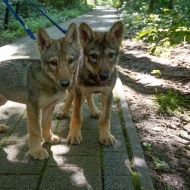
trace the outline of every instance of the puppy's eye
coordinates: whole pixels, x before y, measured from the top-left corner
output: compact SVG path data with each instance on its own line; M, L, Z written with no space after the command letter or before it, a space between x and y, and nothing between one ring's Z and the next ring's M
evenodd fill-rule
M108 58L110 59L114 59L115 58L115 54L113 53L109 53Z
M57 67L57 62L55 61L51 61L49 62L52 66Z
M70 65L74 63L74 59L69 59L68 62L69 66Z
M92 61L96 61L98 59L98 55L96 54L90 54L89 57Z

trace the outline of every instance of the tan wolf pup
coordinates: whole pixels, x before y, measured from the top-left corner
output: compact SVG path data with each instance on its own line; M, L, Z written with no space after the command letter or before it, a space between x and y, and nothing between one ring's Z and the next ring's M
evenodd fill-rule
M117 73L116 66L119 60L119 52L121 43L123 38L124 28L122 21L117 21L111 28L108 32L95 32L85 23L81 23L79 27L79 33L80 41L82 45L82 54L78 65L76 77L76 84L77 84L73 107L69 133L67 139L72 144L80 144L82 141L81 130L82 120L83 122L82 111L83 103L86 97L88 104L91 113L94 113L94 115L100 115L99 122L99 140L101 144L108 145L115 145L115 140L114 136L110 133L110 120L111 108L113 96L112 91L115 85L117 77ZM93 93L101 93L101 116L99 111L93 103L92 98ZM88 102L89 98L92 100Z
M7 99L13 101L26 104L27 108L27 118L29 137L30 154L36 159L44 159L49 157L47 150L42 147L41 143L42 137L45 142L53 143L57 143L61 140L59 137L51 132L52 118L53 111L56 104L63 100L66 90L72 87L73 83L73 79L76 67L75 66L78 62L81 46L80 48L78 29L77 25L73 23L69 27L65 37L58 39L51 39L47 33L43 29L39 29L37 33L37 42L41 60L27 59L22 59L8 60L0 62L0 106L6 103ZM0 125L0 131L5 130L5 125Z

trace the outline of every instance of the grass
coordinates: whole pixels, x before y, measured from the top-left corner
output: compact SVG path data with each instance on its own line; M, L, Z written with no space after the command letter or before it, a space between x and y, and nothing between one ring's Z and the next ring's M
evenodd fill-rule
M190 102L190 97L182 95L175 91L169 90L165 93L159 93L155 94L155 98L154 101L157 105L158 107L158 111L163 114L167 114L172 115L172 114L181 113L187 110L185 109L189 107L188 106Z
M141 184L139 176L134 167L132 159L133 159L133 156L130 143L127 133L126 129L124 125L124 119L123 114L121 110L120 100L117 94L117 93L116 91L116 95L115 99L118 110L118 114L117 114L119 119L121 122L121 127L124 137L124 138L126 145L129 158L130 164L132 171L131 176L135 189L136 190L141 190L142 188L141 189Z
M132 179L135 189L136 190L141 190L142 188L141 189L141 184L140 179L137 172L132 172Z

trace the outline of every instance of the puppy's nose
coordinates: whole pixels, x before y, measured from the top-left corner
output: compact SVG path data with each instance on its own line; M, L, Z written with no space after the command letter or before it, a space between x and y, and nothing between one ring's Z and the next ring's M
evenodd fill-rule
M70 83L70 80L61 80L60 83L61 86L65 88L69 87Z
M109 72L101 72L99 75L100 79L103 81L107 81L108 80L110 75Z

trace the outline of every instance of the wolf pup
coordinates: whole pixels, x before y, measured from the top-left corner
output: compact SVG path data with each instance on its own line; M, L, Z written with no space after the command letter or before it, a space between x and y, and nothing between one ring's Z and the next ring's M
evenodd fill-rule
M66 90L72 86L73 76L80 53L80 47L78 27L74 23L70 25L65 37L58 39L51 39L47 33L43 29L39 29L37 33L37 42L41 60L25 59L8 60L0 62L0 106L6 103L7 99L13 101L26 104L27 110L27 121L29 137L30 154L36 159L45 159L49 157L47 150L42 147L41 143L42 137L45 142L53 143L57 143L61 140L59 137L51 132L52 118L53 111L56 104L63 100ZM5 131L5 125L0 125L0 131Z
M72 113L70 126L70 130L67 138L69 143L74 144L80 144L82 141L81 131L81 127L83 119L82 114L82 109L83 103L85 99L92 99L92 93L101 93L101 114L99 120L99 140L101 144L108 145L114 145L115 141L114 137L110 131L110 120L111 108L113 96L112 91L114 87L116 82L117 76L116 66L119 60L119 52L121 43L123 38L124 28L123 23L119 21L114 24L108 32L95 32L85 23L81 23L79 27L79 36L82 47L83 52L78 65L76 77L77 77L76 82L76 94L74 100L74 104L72 109ZM93 104L93 100L89 106L91 113L96 112L99 116L99 110Z

